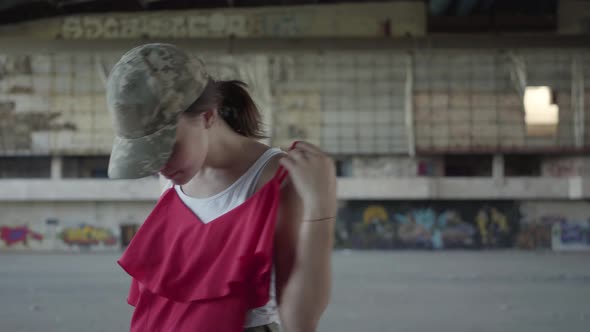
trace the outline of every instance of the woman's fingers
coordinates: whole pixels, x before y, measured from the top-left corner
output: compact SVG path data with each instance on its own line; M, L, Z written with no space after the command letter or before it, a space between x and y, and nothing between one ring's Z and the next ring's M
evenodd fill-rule
M282 157L279 162L282 166L283 165L290 173L296 165L297 164L295 160L289 155L285 155L287 156Z
M319 155L323 156L324 155L323 151L322 151L316 146L306 142L299 142L296 146L295 150L299 149L311 154L315 155Z
M283 158L281 160L287 170L291 172L295 171L295 169L300 170L307 168L311 168L315 169L322 166L323 162L329 159L319 148L311 144L304 142L299 142L295 148L288 152L286 156Z
M299 163L304 162L308 160L308 156L306 155L305 151L295 149L290 152L289 151L289 156Z

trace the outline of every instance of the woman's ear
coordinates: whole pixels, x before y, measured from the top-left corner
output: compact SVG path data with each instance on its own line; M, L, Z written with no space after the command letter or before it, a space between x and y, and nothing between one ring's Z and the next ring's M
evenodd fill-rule
M204 122L205 128L208 129L212 127L216 120L218 115L217 113L218 113L216 109L214 108L209 110L208 110L203 113L202 114Z

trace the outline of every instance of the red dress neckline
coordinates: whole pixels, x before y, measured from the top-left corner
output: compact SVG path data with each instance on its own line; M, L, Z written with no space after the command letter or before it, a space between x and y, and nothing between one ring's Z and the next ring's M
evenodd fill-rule
M184 207L193 214L193 215L199 222L199 224L208 225L218 221L218 219L228 219L224 216L234 213L238 213L240 209L242 209L244 205L247 205L259 195L261 195L263 191L268 190L269 185L272 185L273 180L269 181L253 194L247 198L245 201L219 216L206 223L187 206L184 203ZM166 191L172 190L177 197L182 201L181 197L178 194L173 186ZM165 192L163 195L167 194Z
M286 172L281 166L275 176L259 190L241 204L208 223L203 223L182 200L174 188L170 188L163 194L118 261L119 265L133 278L127 302L135 307L131 323L131 332L158 331L182 332L207 331L232 332L243 330L247 311L265 305L269 300L270 283L273 261L275 227L280 198L280 187L286 176Z

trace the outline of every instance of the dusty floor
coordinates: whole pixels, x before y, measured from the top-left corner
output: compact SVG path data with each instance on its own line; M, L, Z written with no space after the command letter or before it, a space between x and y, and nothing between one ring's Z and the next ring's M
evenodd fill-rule
M521 332L590 331L590 254L565 254L503 251L499 252L353 252L339 251L334 254L334 290L333 301L321 324L320 331L356 332L363 331L449 331L456 332L479 331L516 331ZM115 262L118 254L73 255L38 254L0 254L0 331L25 332L81 331L86 332L127 331L131 308L124 302L129 280Z

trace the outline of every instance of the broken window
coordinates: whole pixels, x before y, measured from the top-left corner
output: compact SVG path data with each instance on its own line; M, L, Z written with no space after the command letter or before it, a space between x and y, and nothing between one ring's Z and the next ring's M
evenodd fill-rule
M20 157L8 157L0 157L0 178L49 178L51 174L51 158L49 157L32 156Z
M492 177L492 162L493 158L492 155L446 155L444 158L444 172L445 176L454 177Z
M63 178L107 178L109 156L70 156L64 157L63 164Z

